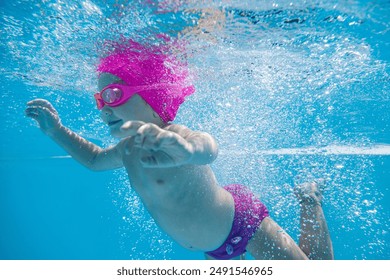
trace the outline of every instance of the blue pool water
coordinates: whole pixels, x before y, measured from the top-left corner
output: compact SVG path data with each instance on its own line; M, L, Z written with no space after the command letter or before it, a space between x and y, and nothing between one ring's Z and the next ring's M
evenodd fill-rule
M269 1L206 1L136 1L45 1L0 1L1 46L0 73L1 84L0 201L0 259L203 259L202 253L186 251L175 243L156 226L130 187L124 170L100 173L90 172L67 156L65 152L41 133L33 121L24 116L25 103L36 97L49 99L56 107L64 124L96 144L107 146L115 142L99 117L92 96L96 88L95 66L104 49L104 39L118 40L121 35L139 40L157 43L155 34L165 33L186 43L186 50L180 53L188 62L196 92L181 108L176 121L192 128L209 132L218 140L220 154L213 167L220 184L240 183L249 186L267 205L273 218L297 241L299 231L299 208L291 190L294 183L319 178L327 179L323 206L333 242L336 259L389 259L390 119L390 1Z

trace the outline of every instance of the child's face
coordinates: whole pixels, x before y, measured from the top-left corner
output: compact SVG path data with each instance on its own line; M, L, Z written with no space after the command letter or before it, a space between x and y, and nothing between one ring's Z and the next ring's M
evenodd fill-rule
M118 135L120 128L125 122L130 121L136 121L151 122L155 119L152 108L137 94L136 94L128 100L122 105L116 107L104 106L101 111L101 117L104 122L109 126L111 134L115 137L119 137ZM125 84L121 79L111 74L107 73L102 73L99 78L98 85L100 90L101 90L108 85L113 83L120 84Z

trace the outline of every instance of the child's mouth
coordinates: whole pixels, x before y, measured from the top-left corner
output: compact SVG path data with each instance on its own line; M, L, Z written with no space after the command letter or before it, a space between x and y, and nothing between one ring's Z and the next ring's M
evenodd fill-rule
M118 120L114 121L108 122L108 125L111 126L116 124L120 122L122 120Z

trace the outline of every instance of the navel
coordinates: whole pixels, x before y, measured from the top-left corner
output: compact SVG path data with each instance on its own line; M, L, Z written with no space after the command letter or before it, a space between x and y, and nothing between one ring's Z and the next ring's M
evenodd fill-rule
M164 180L160 179L157 179L156 183L159 185L163 185L164 184Z

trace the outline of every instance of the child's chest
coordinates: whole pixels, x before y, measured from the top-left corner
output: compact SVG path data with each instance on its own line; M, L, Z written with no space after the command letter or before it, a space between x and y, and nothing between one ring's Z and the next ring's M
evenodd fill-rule
M131 185L140 195L146 197L150 196L163 198L167 196L172 197L172 192L177 194L182 187L188 183L190 175L189 172L189 168L185 166L165 168L148 168L143 166L141 162L142 158L146 156L153 156L153 153L135 147L130 154L123 155L123 162L129 177Z

